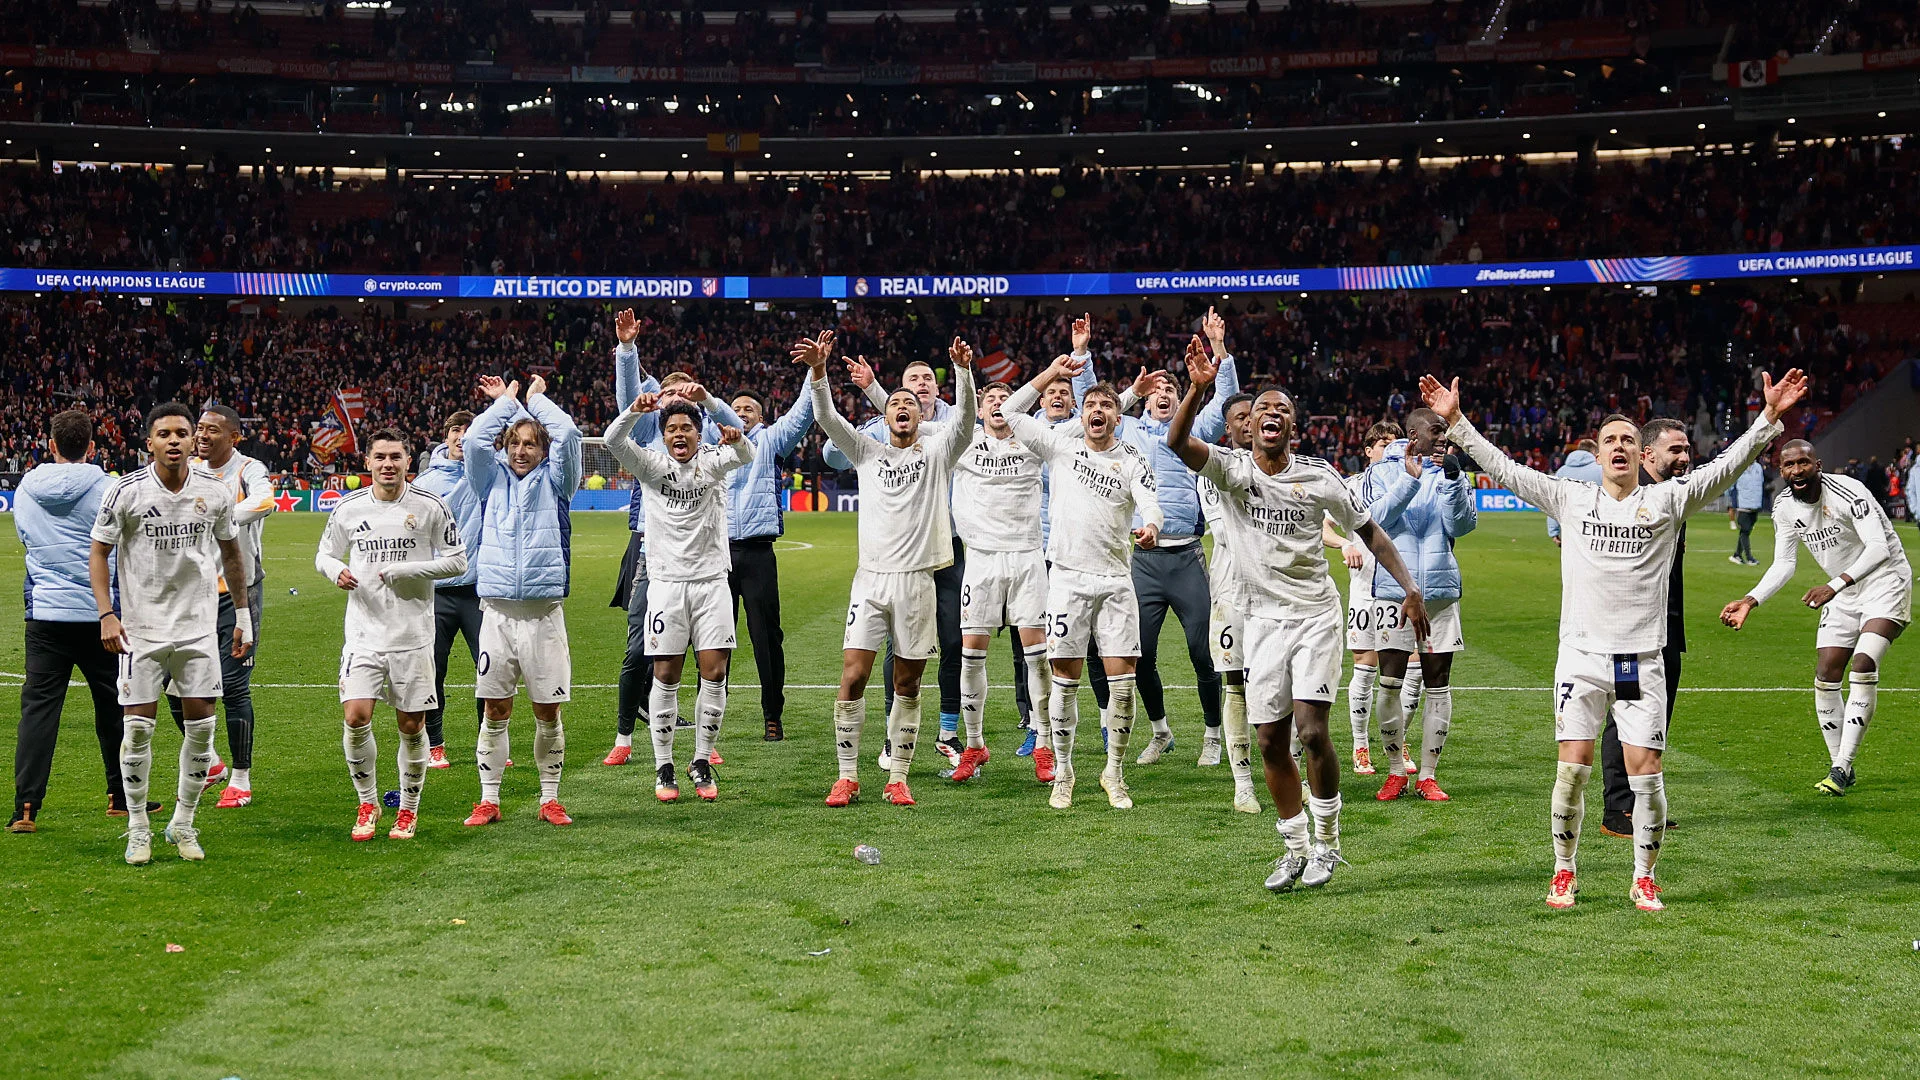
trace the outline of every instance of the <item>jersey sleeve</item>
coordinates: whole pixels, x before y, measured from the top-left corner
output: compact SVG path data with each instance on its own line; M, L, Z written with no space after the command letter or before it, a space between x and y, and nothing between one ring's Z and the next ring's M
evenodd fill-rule
M1789 524L1785 515L1781 513L1779 499L1776 500L1773 516L1775 540L1774 557L1763 577L1748 594L1755 602L1763 604L1789 582L1796 572L1799 543L1798 531ZM1790 498L1784 488L1779 498Z
M1143 525L1150 525L1157 529L1164 527L1165 519L1157 498L1157 483L1152 469L1143 455L1134 457L1130 488L1135 510Z
M213 535L219 541L231 541L237 539L241 530L240 524L236 519L237 504L223 498L210 502L214 509ZM215 482L223 497L227 494L226 489ZM243 567L246 560L242 557Z
M1854 530L1862 545L1862 553L1842 572L1856 585L1891 559L1893 554L1886 541L1886 530L1881 527L1877 506L1870 492L1856 485L1857 489L1848 491L1852 498L1844 518L1844 526Z
M810 369L797 400L769 429L764 439L765 451L776 458L790 454L813 425L815 414L815 404L811 389L812 377Z
M957 404L953 415L943 425L943 430L937 435L936 455L945 459L950 466L963 456L977 429L977 398L974 392L973 373L971 367L955 366L955 393Z
M435 499L429 514L427 535L436 538L431 548L434 559L395 563L383 569L382 576L386 581L447 578L457 576L465 571L467 564L467 554L451 514L440 500Z
M1223 492L1242 494L1250 489L1252 481L1250 472L1251 464L1244 456L1211 444L1207 444L1208 459L1199 473Z
M110 546L119 545L122 535L122 525L118 508L124 497L124 488L118 486L109 489L103 497L89 535L93 541Z
M1325 515L1332 520L1337 528L1350 535L1374 520L1368 508L1361 505L1343 483L1329 479L1331 493L1324 511ZM1402 467L1401 472L1409 481L1414 478L1406 475Z
M870 458L878 445L853 428L839 413L832 400L830 390L825 379L812 379L811 386L816 420L832 445L855 468Z
M271 479L265 465L257 460L250 459L241 471L241 492L236 503L234 515L237 524L246 525L263 518L275 510Z
M1051 461L1068 452L1064 437L1045 422L1022 412L1013 412L1003 406L1002 415L1016 436L1044 461Z
M318 546L314 564L317 571L330 582L336 582L341 572L347 569L348 533L341 514L329 514Z
M1515 462L1476 429L1463 415L1447 432L1455 445L1459 446L1498 483L1544 511L1552 518L1563 518L1569 482L1526 467Z
M1195 419L1192 434L1203 442L1216 443L1225 434L1224 405L1227 400L1240 392L1240 385L1235 358L1230 353L1223 356L1219 363L1213 396ZM1123 402L1122 411L1127 407Z
M1784 431L1784 425L1777 420L1768 421L1763 419L1755 422L1728 450L1674 483L1679 499L1677 512L1688 517L1705 507L1731 486L1748 465L1755 461L1774 437Z

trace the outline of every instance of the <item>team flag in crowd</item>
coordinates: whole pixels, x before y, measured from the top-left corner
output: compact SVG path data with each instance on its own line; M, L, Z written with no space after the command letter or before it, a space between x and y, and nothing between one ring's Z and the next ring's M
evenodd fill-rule
M337 454L354 454L359 453L354 424L365 417L364 397L360 388L345 388L335 391L329 411L315 424L311 444L315 455L323 464L330 463Z

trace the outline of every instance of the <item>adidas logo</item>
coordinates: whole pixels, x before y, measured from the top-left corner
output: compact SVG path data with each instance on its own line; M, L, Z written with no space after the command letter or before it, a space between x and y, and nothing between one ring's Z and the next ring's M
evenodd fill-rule
M430 694L426 700L426 705L438 705L437 697L434 695Z
M552 692L557 695L563 695L567 692L564 687L555 687L557 688Z
M364 533L372 531L370 521L363 519L355 531L358 533Z
M143 518L154 519L162 517L160 509L156 506L151 506L142 516Z
M353 779L365 779L371 776L370 772L362 771L357 771L352 774Z
M1331 694L1330 686L1323 684L1318 688L1317 693L1322 694Z

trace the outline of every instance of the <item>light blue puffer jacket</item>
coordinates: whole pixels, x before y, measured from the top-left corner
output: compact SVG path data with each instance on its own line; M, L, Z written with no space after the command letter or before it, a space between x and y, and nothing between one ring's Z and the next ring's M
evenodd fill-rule
M781 536L784 530L778 458L790 455L815 421L810 374L800 391L799 401L771 425L761 424L745 436L754 446L754 456L748 464L733 471L729 478L729 540L772 539ZM704 428L708 441L718 441L718 428L711 419Z
M415 486L439 496L448 506L453 514L465 548L470 554L479 551L482 528L482 508L466 480L464 463L453 459L443 443L433 448L428 468L419 472L414 481ZM477 579L477 559L470 558L466 570L453 578L434 579L434 587L473 585Z
M1408 443L1403 439L1392 444L1380 461L1365 472L1361 493L1376 524L1387 531L1427 602L1460 599L1462 588L1460 569L1453 550L1454 541L1477 527L1473 488L1465 474L1449 480L1441 468L1427 461L1418 480L1406 472L1405 459ZM1383 568L1376 565L1373 582L1374 596L1396 601L1404 598L1404 590Z
M543 394L530 395L524 409L513 399L502 396L473 422L463 442L466 481L482 508L476 591L481 598L512 599L557 599L567 596L570 586L571 529L570 503L581 479L581 434L570 418ZM497 437L522 415L529 415L546 427L551 439L548 458L522 478L515 476L494 444Z
M21 480L14 504L14 524L26 551L24 584L25 618L33 621L93 623L100 618L91 589L89 565L91 531L104 493L111 481L97 465L50 462L33 467Z

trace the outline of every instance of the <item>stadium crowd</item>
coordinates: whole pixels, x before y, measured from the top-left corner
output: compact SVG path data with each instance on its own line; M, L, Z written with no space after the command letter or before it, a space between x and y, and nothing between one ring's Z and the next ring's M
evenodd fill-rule
M1890 138L1780 147L1778 153L1714 153L1541 165L1515 158L1470 160L1446 167L1337 168L1245 174L1228 171L1090 169L967 177L921 174L892 179L767 177L740 183L618 184L534 174L467 180L345 181L318 170L12 168L0 173L0 206L12 266L393 272L695 274L979 273L1058 269L1212 269L1747 252L1913 242L1920 232L1920 150Z
M1851 304L1783 287L1763 292L1718 287L1699 296L1600 289L1269 296L1217 304L1231 323L1244 377L1281 384L1301 403L1300 447L1358 472L1366 429L1376 418L1405 414L1413 380L1435 369L1468 373L1489 390L1476 403L1475 422L1498 432L1517 459L1549 469L1607 413L1687 417L1702 448L1743 427L1756 399L1751 370L1793 364L1816 374L1815 397L1786 421L1795 436L1814 432L1916 347L1909 324L1884 317L1897 305ZM117 299L52 294L0 303L0 326L17 345L0 362L0 473L18 473L44 456L44 432L52 413L82 404L95 414L101 464L116 472L138 467L138 416L156 400L221 401L248 419L247 450L274 472L308 477L332 471L310 442L337 389L359 388L366 402L365 431L391 424L428 443L447 414L472 406L474 370L547 373L552 395L591 434L612 420L613 376L605 312L589 305L527 302L488 310L452 305L402 318L385 305L319 308L296 314L248 303ZM1002 354L1028 377L1063 350L1069 313L1050 306L1009 302L965 311L955 305L854 304L835 315L818 306L756 312L742 306L695 303L646 309L637 346L652 371L685 370L720 392L754 387L784 410L801 388L785 349L799 328L831 319L846 354L868 357L890 385L908 361L925 359L942 368L945 344L956 334L974 343L990 365ZM1095 358L1103 374L1126 379L1141 368L1178 372L1182 348L1204 306L1167 298L1122 303L1101 319ZM802 446L796 466L803 474L826 472L816 435ZM840 407L860 416L857 392L840 381Z

